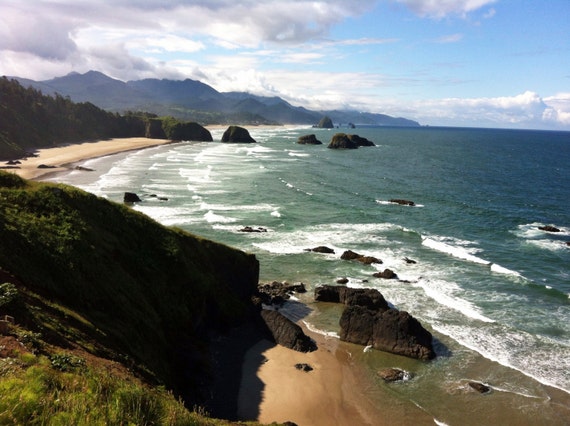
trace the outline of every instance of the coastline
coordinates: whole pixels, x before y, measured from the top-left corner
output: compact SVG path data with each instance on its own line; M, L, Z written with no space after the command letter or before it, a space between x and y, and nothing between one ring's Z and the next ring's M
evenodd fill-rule
M323 335L312 331L299 322L305 333L317 342L318 350L308 353L303 353L272 343L267 340L261 340L246 352L242 368L242 376L238 398L238 418L245 420L256 420L263 424L292 421L299 426L362 425L434 425L433 417L411 404L400 401L385 392L380 403L365 394L373 383L379 379L366 374L352 358L352 351L363 351L362 347L343 342L336 338ZM308 372L295 368L295 364L307 364L314 369Z
M172 141L165 139L154 139L139 137L134 138L117 138L72 144L50 148L46 148L40 149L36 152L37 156L20 159L21 163L18 168L10 168L3 170L14 173L25 179L38 180L50 174L66 171L70 169L70 165L78 162L123 152L138 150L150 147L173 143ZM43 168L37 168L42 164L49 167Z

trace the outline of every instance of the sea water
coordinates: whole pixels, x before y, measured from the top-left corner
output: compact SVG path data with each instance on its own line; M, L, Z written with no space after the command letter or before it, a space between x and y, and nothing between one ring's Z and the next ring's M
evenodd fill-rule
M348 278L348 286L377 288L393 306L409 312L434 334L438 359L425 363L345 344L368 379L366 391L371 399L390 397L424 411L438 424L570 424L570 245L570 132L451 128L387 128L359 127L355 129L269 128L250 127L249 131L258 143L242 144L184 142L87 161L83 165L97 172L76 171L52 178L120 202L125 191L136 193L144 200L133 207L166 225L173 226L255 253L261 263L261 281L304 282L310 291L321 284L335 284L339 277ZM338 333L339 310L304 297L313 312L300 320L331 337ZM374 141L377 146L348 150L326 149L335 132L355 133ZM375 370L386 366L406 368L415 376L404 383L388 385L375 378ZM339 259L347 249L380 258L384 263L372 266ZM491 385L492 393L483 396L470 391L468 381L478 381ZM297 145L299 136L314 133L323 145ZM372 278L373 273L387 268L397 273L399 280ZM306 249L322 245L335 249L335 254L308 253ZM414 207L390 203L395 197L414 201ZM239 232L244 226L261 227L267 232L249 233ZM553 225L561 232L545 232L538 227ZM212 131L214 140L220 141L223 129Z

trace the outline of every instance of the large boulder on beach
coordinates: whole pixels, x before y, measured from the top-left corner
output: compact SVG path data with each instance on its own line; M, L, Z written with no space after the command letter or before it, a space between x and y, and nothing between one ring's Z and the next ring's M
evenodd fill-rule
M386 310L374 311L362 306L347 306L344 311L339 322L341 327L340 334L340 340L363 345L370 345L375 349L423 360L434 359L435 355L432 344L432 335L413 317L409 313L391 308Z
M229 126L224 133L222 137L222 142L245 143L254 143L256 142L250 135L247 129L239 126Z
M174 123L165 123L166 130L166 135L170 140L177 141L194 141L209 142L214 141L209 130L197 123L193 122L176 122Z
M274 338L276 343L291 349L301 352L311 352L317 349L316 343L308 336L303 331L300 326L299 326L281 314L280 312L271 310L261 310L261 316Z
M301 136L298 139L297 143L300 144L318 145L322 144L322 142L316 138L315 134L311 134L307 135Z

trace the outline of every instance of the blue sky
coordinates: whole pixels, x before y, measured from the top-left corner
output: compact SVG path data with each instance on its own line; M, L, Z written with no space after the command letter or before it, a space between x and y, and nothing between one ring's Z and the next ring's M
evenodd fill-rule
M197 79L221 91L247 91L255 94L282 97L293 104L315 109L347 108L407 117L429 125L557 129L570 130L570 0L330 0L326 1L280 0L257 1L249 0L50 0L3 0L0 6L0 74L43 80L70 73L96 70L123 81L146 78Z

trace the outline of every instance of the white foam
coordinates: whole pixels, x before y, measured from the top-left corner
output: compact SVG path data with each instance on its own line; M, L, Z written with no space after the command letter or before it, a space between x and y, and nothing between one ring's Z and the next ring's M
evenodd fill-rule
M457 246L452 245L426 237L422 237L422 245L435 250L452 256L460 259L475 263L486 265L490 265L492 263L481 258L470 253L469 250L463 247Z
M490 270L493 272L506 275L510 275L518 277L522 277L522 276L519 272L508 269L497 264L493 263L490 267Z
M570 394L570 359L568 355L570 347L561 343L555 344L558 348L554 350L552 341L546 347L541 337L530 334L521 330L515 330L499 323L491 324L487 327L479 327L475 328L468 325L454 325L449 323L445 324L436 321L431 325L435 330L452 338L464 346L479 353L486 358L505 366L512 368L527 376L532 378L545 385L555 387Z
M424 279L418 281L416 285L421 287L427 295L433 299L439 304L457 311L470 318L489 323L496 322L480 313L478 308L470 302L460 297L454 296L455 293L461 290L456 284L441 280L422 280Z
M204 213L204 218L207 222L212 223L233 223L237 221L237 219L235 218L220 215L216 214L211 210L209 210L205 215Z
M335 332L330 331L322 330L316 327L312 324L305 320L301 322L306 326L309 331L328 337L333 338L340 338L340 336Z

